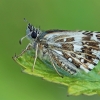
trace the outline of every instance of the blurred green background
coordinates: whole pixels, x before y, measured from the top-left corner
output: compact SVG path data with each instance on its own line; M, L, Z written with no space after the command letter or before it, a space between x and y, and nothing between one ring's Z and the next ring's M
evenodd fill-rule
M21 37L25 35L25 32L26 24L23 20L24 17L36 26L40 26L42 30L55 29L79 30L83 30L100 31L100 0L0 0L0 100L78 100L82 100L86 99L95 100L93 99L99 100L100 96L96 95L92 96L86 96L82 95L78 96L67 96L67 87L57 84L46 81L41 78L22 73L21 71L21 67L16 63L12 60L12 56L16 53L18 54L24 49L28 42L27 39L22 42L24 43L20 46L18 42Z

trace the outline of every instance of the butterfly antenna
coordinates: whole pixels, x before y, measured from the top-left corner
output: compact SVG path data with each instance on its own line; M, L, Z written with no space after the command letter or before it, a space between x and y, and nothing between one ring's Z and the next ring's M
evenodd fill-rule
M28 20L25 18L24 17L24 21L28 24L29 24Z

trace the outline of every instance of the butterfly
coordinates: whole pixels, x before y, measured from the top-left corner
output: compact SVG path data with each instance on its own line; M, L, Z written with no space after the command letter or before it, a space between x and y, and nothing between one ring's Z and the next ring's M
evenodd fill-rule
M35 57L33 65L33 71L36 61L37 57L41 58L40 59L44 58L45 59L49 59L49 60L56 71L60 76L62 74L57 70L56 66L57 66L62 69L71 74L75 74L81 70L82 70L87 73L91 71L99 62L100 58L100 32L92 31L78 31L60 30L52 30L42 31L38 28L35 28L32 24L28 23L26 31L26 36L22 37L19 42L20 42L21 45L23 39L27 37L30 41L30 42L27 46L25 50L30 46L32 46L35 51ZM27 21L26 18L25 21Z

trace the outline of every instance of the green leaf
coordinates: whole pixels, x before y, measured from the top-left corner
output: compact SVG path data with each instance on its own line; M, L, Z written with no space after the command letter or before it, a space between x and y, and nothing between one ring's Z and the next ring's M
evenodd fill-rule
M41 59L37 58L36 64L33 71L32 65L33 67L34 57L35 51L34 53L33 49L29 49L31 50L28 50L18 56L13 57L13 58L16 62L22 66L23 70L23 72L27 73L28 74L37 76L42 77L44 78L42 79L48 80L48 81L56 83L61 84L68 86L68 91L69 95L78 95L82 94L89 95L100 94L100 68L100 64L94 68L91 72L87 73L86 73L82 71L79 73L75 75L71 75L65 71L59 68L56 69L63 75L63 78L57 74L57 73L53 67L49 62L40 60Z

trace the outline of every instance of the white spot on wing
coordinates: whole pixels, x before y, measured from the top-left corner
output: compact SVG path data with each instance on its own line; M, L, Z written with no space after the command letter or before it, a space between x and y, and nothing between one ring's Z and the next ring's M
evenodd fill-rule
M74 44L73 47L74 45L74 49L75 53L77 51L83 51L81 50L83 46L78 45Z
M65 70L68 70L67 66L66 68L65 66Z
M81 59L82 64L84 61L84 59Z
M64 38L64 43L66 40L66 38Z
M78 42L74 41L72 42L77 45L82 45L82 42Z
M94 59L94 61L93 62L97 64L98 64L99 60L98 59Z
M72 59L71 58L67 59L71 62L72 62Z
M63 66L66 64L62 63L62 67Z
M91 69L95 68L94 67L94 65L93 64L89 64L88 68L89 67Z
M81 41L82 41L82 37L78 36L74 37L74 40L78 42Z
M92 40L98 41L96 35L96 33L92 35L94 36L91 37L91 41Z
M91 50L93 53L92 54L96 55L100 60L100 51L95 50Z
M80 67L82 69L87 73L90 71L83 66L81 64Z
M67 70L70 72L70 69Z

